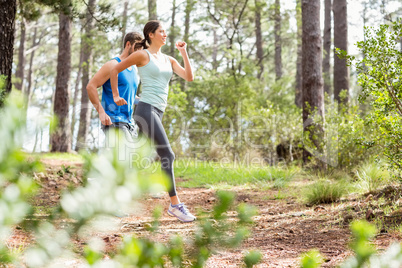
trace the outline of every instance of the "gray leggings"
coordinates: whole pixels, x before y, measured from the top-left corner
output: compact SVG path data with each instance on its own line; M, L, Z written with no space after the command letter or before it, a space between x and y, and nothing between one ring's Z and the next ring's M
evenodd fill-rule
M140 101L136 107L134 115L134 119L139 128L140 133L143 133L155 143L157 153L161 159L161 167L163 171L167 174L171 181L171 187L169 190L169 196L172 197L177 195L176 192L174 172L173 164L175 157L175 155L172 149L162 123L163 112L155 107L149 104Z

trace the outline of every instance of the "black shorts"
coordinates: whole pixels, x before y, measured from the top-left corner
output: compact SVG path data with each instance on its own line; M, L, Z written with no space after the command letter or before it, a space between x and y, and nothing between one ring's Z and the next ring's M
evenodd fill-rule
M132 142L133 138L137 137L137 131L136 133L135 128L133 125L123 122L115 122L111 124L113 125L101 125L101 128L105 134L111 129L119 129L119 130L123 131L124 134L126 139Z

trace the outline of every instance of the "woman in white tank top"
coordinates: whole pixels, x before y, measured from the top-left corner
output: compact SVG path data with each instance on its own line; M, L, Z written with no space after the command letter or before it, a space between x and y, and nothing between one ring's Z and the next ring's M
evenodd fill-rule
M163 171L167 174L171 181L171 186L169 190L170 202L168 210L168 214L176 217L180 220L186 222L194 221L197 218L191 214L186 207L180 200L176 192L173 168L173 162L175 157L162 124L162 117L167 105L167 99L169 90L168 86L173 72L187 81L193 81L193 74L186 48L186 43L181 41L176 42L176 48L179 50L184 61L184 68L172 57L166 55L161 52L161 47L166 44L167 35L165 29L160 21L149 21L145 26L143 31L144 35L144 39L140 42L136 43L135 49L141 47L145 50L140 50L132 54L113 68L110 75L110 78L114 101L118 105L125 105L128 103L118 95L117 80L118 73L133 65L137 65L142 85L142 92L140 101L135 111L134 118L142 133L148 136L156 145L157 152L161 159L161 166Z

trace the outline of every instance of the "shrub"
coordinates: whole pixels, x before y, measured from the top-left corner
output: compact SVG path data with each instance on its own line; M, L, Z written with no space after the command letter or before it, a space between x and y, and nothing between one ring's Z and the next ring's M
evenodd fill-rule
M362 92L359 98L361 102L368 102L372 108L369 115L365 120L366 123L374 126L378 130L372 143L377 144L384 144L383 148L383 152L390 164L391 168L399 174L402 170L402 154L400 141L402 140L402 93L400 80L402 69L402 51L398 48L402 34L402 26L401 19L389 25L380 25L377 29L371 28L366 28L364 41L357 42L357 46L364 54L364 59L358 60L352 56L348 56L345 51L338 50L339 54L346 58L349 64L356 64L357 71L359 72L358 81L362 88Z
M354 256L350 257L340 265L340 268L352 268L375 267L380 267L399 268L402 264L402 249L401 245L396 243L390 246L383 254L379 255L370 240L376 235L377 231L375 226L365 221L353 221L350 226L352 233L353 239L349 246L354 251ZM302 259L302 268L316 268L321 264L319 254L318 252L314 250L304 255Z
M357 188L358 188L365 192L371 192L376 190L380 187L385 185L389 182L390 178L390 174L385 168L380 166L377 162L366 162L359 167L356 171L356 175L357 179L356 184Z
M331 203L339 200L343 196L347 193L347 187L348 183L345 181L332 182L328 180L322 179L305 188L305 196L307 203L313 205L323 203Z
M371 124L365 123L358 106L351 104L347 107L341 105L339 108L337 103L328 103L326 106L326 117L324 125L326 136L325 142L326 152L325 159L329 166L334 168L341 169L351 172L355 166L365 161L373 155L381 143L377 143L375 147L371 141L375 138L373 136L378 133Z
M301 263L301 267L304 268L316 268L320 266L323 262L323 258L318 250L314 249L302 255Z

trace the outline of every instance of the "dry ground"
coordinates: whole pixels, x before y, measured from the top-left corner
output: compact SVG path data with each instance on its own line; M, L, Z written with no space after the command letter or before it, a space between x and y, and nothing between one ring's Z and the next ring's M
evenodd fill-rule
M233 187L232 191L236 192L236 202L245 202L258 208L258 214L255 218L255 223L251 228L251 236L242 244L241 248L234 250L220 250L208 260L207 267L241 267L242 257L245 252L252 249L258 249L263 255L263 261L256 267L298 267L301 254L313 248L317 248L325 257L324 267L335 267L351 254L347 246L351 236L348 225L351 219L368 217L372 222L383 218L381 207L376 205L376 196L370 197L360 196L347 198L337 203L309 207L299 201L294 197L289 197L282 191L282 195L285 194L285 198L279 200L280 192L273 190L264 190L249 188ZM33 204L44 211L58 202L60 190L72 184L77 186L81 182L80 175L81 164L56 160L45 160L46 172L35 175L42 186L42 190L33 200ZM101 237L107 245L107 251L113 251L125 235L149 236L146 226L152 221L152 211L157 206L161 206L167 209L169 197L165 194L159 197L147 196L141 203L141 212L114 219L118 227L105 232L92 234ZM181 198L192 211L210 211L215 203L214 190L203 188L180 188L180 178L177 178L178 190ZM181 223L164 213L160 221L160 230L153 235L153 239L163 242L167 241L172 234L179 234L185 237L196 229L196 223ZM379 249L384 249L396 241L401 241L400 231L395 228L402 220L396 213L390 222L382 227L374 242ZM24 247L32 243L31 236L17 227L13 235L9 240L8 245L13 248ZM69 260L62 264L68 267L80 267L79 263ZM399 202L400 192L395 196L386 196L390 202ZM70 168L67 173L63 171L63 165ZM288 191L295 188L289 187ZM234 213L228 213L234 217Z

